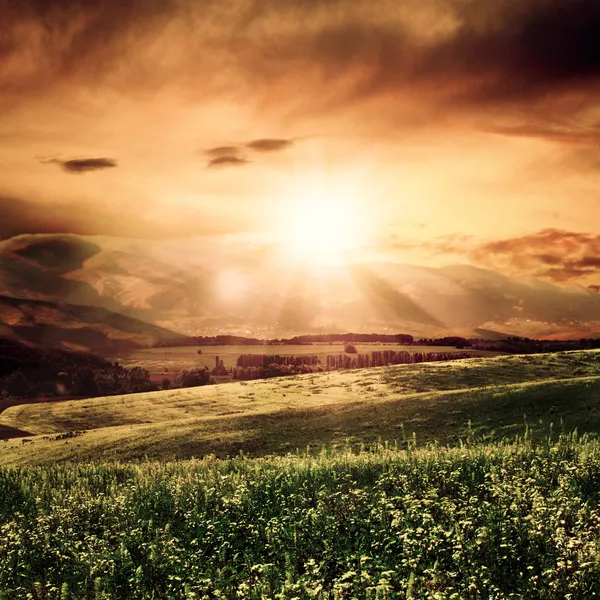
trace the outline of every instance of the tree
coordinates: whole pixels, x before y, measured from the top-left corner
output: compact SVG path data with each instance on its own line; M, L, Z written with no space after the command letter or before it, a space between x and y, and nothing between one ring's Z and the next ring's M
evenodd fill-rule
M143 386L150 382L150 377L149 372L141 367L137 366L132 368L129 372L130 385L134 390L136 387Z
M21 371L16 370L6 378L4 387L5 393L8 397L25 398L29 395L29 383Z
M201 368L198 367L187 370L185 369L181 371L177 379L178 382L181 387L193 387L206 385L212 383L209 371L207 367Z
M88 365L84 367L80 367L76 372L75 377L75 388L77 396L83 396L92 397L98 395L98 386L95 373Z
M212 375L219 376L227 376L229 373L226 367L225 367L222 358L221 361L217 355L215 362L215 366L212 371Z

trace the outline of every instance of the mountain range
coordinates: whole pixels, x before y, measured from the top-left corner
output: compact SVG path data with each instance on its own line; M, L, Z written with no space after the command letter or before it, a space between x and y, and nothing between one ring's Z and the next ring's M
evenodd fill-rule
M600 335L600 294L577 285L563 287L535 279L517 279L469 265L452 265L436 268L387 262L359 262L349 265L313 265L290 262L272 249L208 238L149 241L97 236L55 235L20 235L0 243L0 332L32 341L103 350L118 346L138 347L173 339L180 335L215 335L223 333L268 338L320 332L400 332L428 338L446 335L476 336L477 329L531 337L564 338L593 337Z

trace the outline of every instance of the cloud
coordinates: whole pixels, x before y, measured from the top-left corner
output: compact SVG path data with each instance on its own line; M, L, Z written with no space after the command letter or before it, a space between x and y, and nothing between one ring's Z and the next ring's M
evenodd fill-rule
M80 159L63 160L53 159L48 162L54 162L60 164L63 169L68 172L77 174L100 170L108 168L113 168L118 166L116 161L114 159L106 158L84 158Z
M24 200L13 196L0 194L0 213L2 217L0 221L0 239L6 239L18 235L30 233L42 233L47 234L60 233L89 234L93 232L93 225L85 219L79 218L75 215L73 210L48 210L48 207Z
M446 262L457 257L461 260L505 274L519 277L528 276L552 281L561 284L583 280L600 276L600 235L547 228L527 235L484 242L471 235L450 234L423 241L409 240L400 241L391 236L376 248L388 252L422 252L429 259L439 257Z
M23 234L56 234L103 235L109 234L118 237L157 239L196 236L221 235L240 231L240 227L234 219L208 221L202 212L195 210L172 212L168 218L162 217L154 219L145 216L138 203L132 202L111 207L106 204L102 206L85 202L75 203L71 202L43 203L0 192L0 240ZM147 201L143 203L144 207L148 207Z
M239 167L244 166L250 163L250 161L235 155L226 155L224 156L220 156L213 159L208 162L207 168L216 168Z
M287 91L297 96L297 102L321 110L343 110L362 102L381 99L383 109L376 114L377 120L404 124L442 122L450 114L460 112L468 119L490 121L503 125L530 113L534 103L539 121L576 117L595 104L600 83L600 5L596 0L543 0L518 3L509 0L440 2L430 0L422 6L408 4L404 9L387 4L386 19L379 19L373 3L357 2L340 17L332 5L320 22L307 8L296 28L288 26L285 35L272 33L250 45L239 59L248 71L253 71L275 90L277 81L285 81L285 88L271 94L278 102Z
M590 146L597 146L600 142L600 130L596 130L592 128L555 127L540 125L524 124L515 126L500 126L486 129L487 132L510 137L515 137L538 138L561 143L573 145Z
M220 146L208 149L204 152L209 156L216 157L221 157L234 156L238 154L241 150L238 146L232 145L228 145L224 146Z
M256 152L263 153L273 153L282 151L292 146L295 142L290 139L268 138L260 138L246 143L233 145L226 145L210 148L204 152L207 156L219 159L216 162L213 160L209 161L216 164L209 164L209 166L238 166L239 164L249 162L242 157L244 147ZM241 163L237 159L241 159Z
M456 234L447 234L433 239L425 240L408 239L404 236L400 236L396 234L391 234L370 247L373 250L389 253L403 252L408 251L425 251L429 256L438 255L463 255L467 254L474 244L474 239L472 235Z
M530 109L532 101L539 103L540 117L579 110L594 102L600 82L600 4L595 0L530 0L518 3L511 0L458 0L395 1L345 0L271 2L259 3L252 0L233 0L225 9L215 0L199 3L192 0L107 0L99 4L80 0L57 2L33 0L0 4L0 19L6 32L0 47L0 60L7 66L0 77L0 92L15 92L42 89L72 81L115 86L133 91L173 85L187 93L204 93L211 89L248 94L250 100L269 97L272 105L286 100L307 110L334 109L377 97L387 99L386 110L398 120L407 102L438 109L471 111L475 108ZM259 144L257 150L274 151L283 148ZM204 77L197 79L199 64Z
M472 246L474 236L461 234L448 234L426 242L421 245L432 252L432 254L464 254L468 248Z
M572 232L556 229L545 229L533 234L484 243L470 253L471 258L477 262L507 272L544 278L561 283L600 274L600 235L591 235L586 233Z
M126 3L115 0L106 0L97 4L91 4L85 0L64 0L57 2L50 0L29 0L25 2L1 2L0 7L0 20L3 24L4 33L0 47L0 60L5 68L0 79L0 90L8 95L26 93L74 81L97 83L116 70L116 65L145 39L149 40L151 35L173 16L177 4L176 0L131 0Z
M247 143L247 147L258 152L276 152L284 150L292 146L294 142L288 139L280 139L264 138L262 139L257 139Z

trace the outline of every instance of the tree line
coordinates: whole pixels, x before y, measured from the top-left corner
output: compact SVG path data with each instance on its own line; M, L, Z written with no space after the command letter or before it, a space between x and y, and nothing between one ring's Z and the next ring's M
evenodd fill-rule
M0 398L5 399L18 398L89 397L151 391L161 388L152 382L148 371L140 367L128 369L91 353L35 347L12 339L0 338Z
M468 353L432 352L414 352L386 350L360 354L347 354L326 355L324 364L317 355L284 356L274 355L242 355L238 357L237 364L231 370L231 375L234 380L249 380L327 371L364 368L403 364L413 364L425 362L445 361L468 358Z

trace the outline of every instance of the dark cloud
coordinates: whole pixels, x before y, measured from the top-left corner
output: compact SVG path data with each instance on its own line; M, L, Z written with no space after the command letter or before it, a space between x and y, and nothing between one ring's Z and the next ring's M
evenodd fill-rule
M288 139L281 139L265 138L251 141L246 145L251 149L258 152L276 152L284 150L292 146L294 142Z
M245 166L251 162L247 160L238 156L232 155L234 156L220 156L213 159L208 162L207 168L217 168L236 167Z
M282 3L235 0L225 11L217 0L199 3L188 0L105 0L99 4L84 0L29 0L17 2L3 1L0 6L3 34L0 44L0 61L8 65L0 77L0 92L30 91L72 81L117 86L132 93L172 83L187 93L205 93L210 86L269 98L274 105L285 99L307 110L332 109L379 96L394 100L385 109L410 122L413 117L403 104L416 98L416 104L435 108L439 119L451 110L489 109L530 112L532 102L539 103L538 114L542 121L556 115L569 116L596 101L600 80L600 3L596 0L491 0L485 3L474 0L431 0L405 3L335 0L312 2L297 0ZM589 134L516 125L511 131L504 129L503 134L545 136L568 141L585 138ZM262 140L249 143L257 151L278 151L289 145L289 140ZM179 58L161 60L161 45L176 49L168 55ZM195 33L199 24L209 45L203 43ZM203 78L197 79L198 66L202 65Z
M596 42L600 34L600 4L594 0L574 0L566 3L561 0L543 0L518 4L511 2L489 2L477 7L470 5L463 15L463 24L456 37L434 48L424 60L422 72L436 74L457 72L458 77L487 76L478 85L475 80L471 92L474 99L484 101L506 101L538 98L549 93L572 92L579 87L598 82L600 74L600 48Z
M290 68L299 67L293 94L302 94L303 87L312 90L305 97L311 106L331 109L378 97L388 100L379 118L399 120L409 125L419 111L425 111L430 120L438 121L453 111L463 111L470 119L482 114L489 118L492 108L494 121L531 112L533 102L537 104L537 116L543 122L559 116L567 118L596 103L600 80L600 4L595 0L541 0L518 3L510 0L495 0L485 3L468 1L441 3L430 0L425 6L456 22L455 30L436 36L426 34L436 26L436 18L418 28L407 21L389 19L388 23L356 17L342 21L334 18L317 27L298 28L289 35L269 35L240 57L248 69L260 73L266 84L289 77ZM412 101L415 106L413 113L406 108Z
M536 233L520 237L494 241L483 244L471 252L471 257L478 263L522 274L545 278L558 282L566 282L600 273L600 236L554 229L545 229Z
M238 154L241 150L238 146L232 145L228 145L224 146L220 146L208 149L205 152L206 155L219 158L220 157L234 156Z
M55 159L51 161L60 164L64 170L70 173L82 173L117 167L117 163L114 159L106 158L81 158L83 159L59 160Z
M0 42L0 61L9 67L5 77L0 77L0 90L6 94L30 91L74 80L96 82L110 73L124 56L144 38L161 26L173 13L177 4L176 0L130 0L125 3L118 0L104 0L99 3L91 3L86 0L26 0L22 2L0 1L0 22L4 25Z

